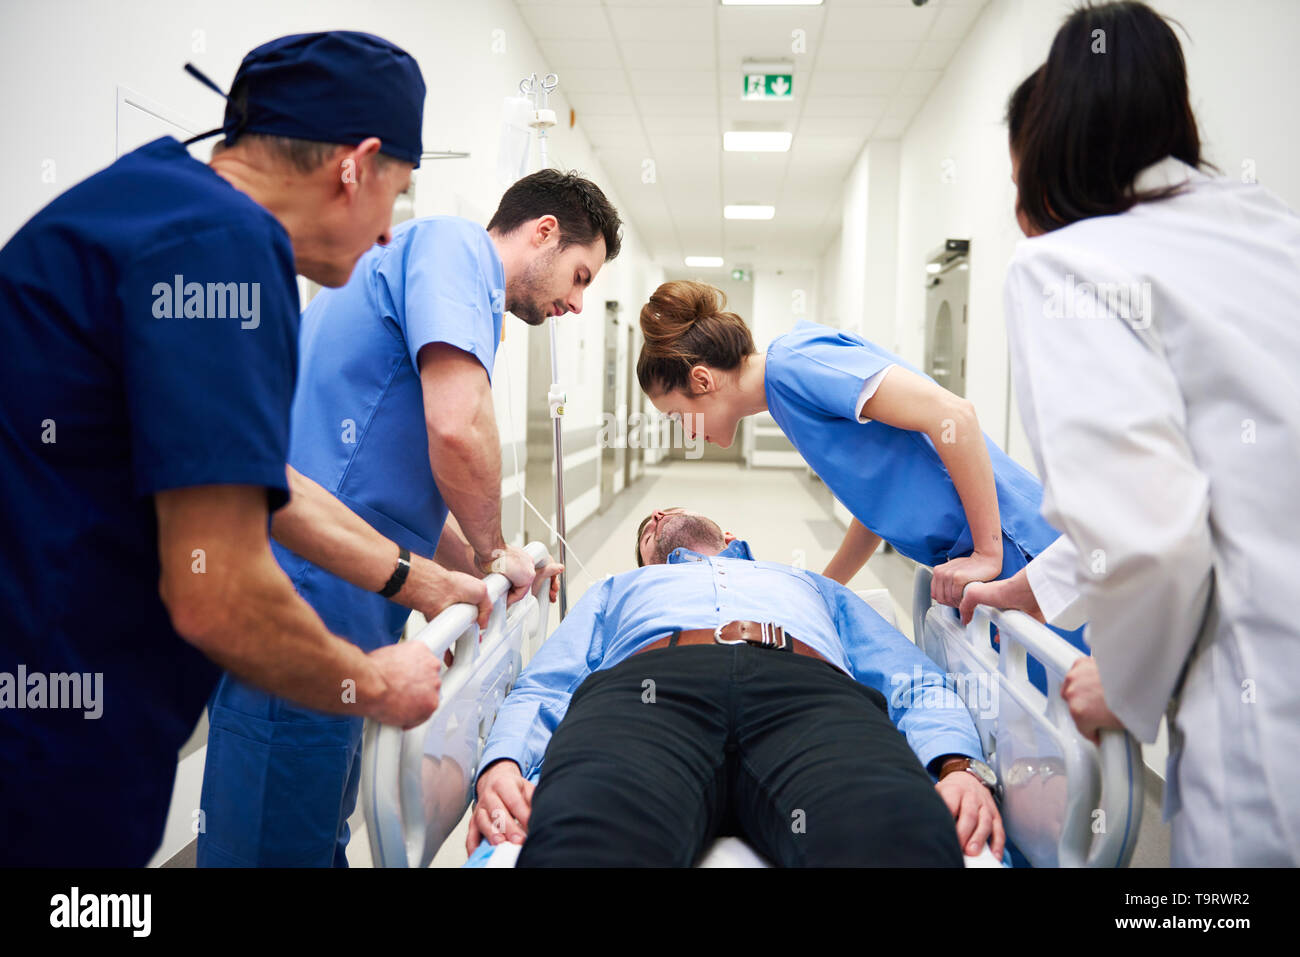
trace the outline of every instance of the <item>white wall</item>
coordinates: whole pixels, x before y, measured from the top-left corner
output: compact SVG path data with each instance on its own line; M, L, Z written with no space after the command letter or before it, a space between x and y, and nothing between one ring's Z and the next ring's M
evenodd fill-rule
M1002 310L1002 283L1006 266L1020 235L1013 218L1014 198L1003 113L1010 91L1045 58L1056 30L1074 4L1068 0L991 0L901 139L895 338L902 356L919 365L924 356L924 265L926 254L947 238L971 239L969 352L967 394L975 404L985 430L1021 463L1033 469L1032 457L1012 401L1011 429L1005 428L1008 373L1007 349ZM1300 34L1300 4L1290 0L1247 0L1229 5L1213 0L1156 0L1154 7L1181 22L1188 35L1179 33L1188 65L1191 96L1207 157L1228 175L1241 176L1243 162L1252 159L1258 179L1295 208L1300 208L1300 130L1300 86L1295 82L1294 45Z
M818 286L818 312L810 317L821 324L839 327L843 325L838 303L839 299L839 285L842 238L842 230L837 230L834 238L825 250L817 268Z
M797 321L814 318L818 312L817 304L818 286L816 272L810 268L789 270L763 270L755 272L753 282L753 310L750 324L758 349L764 349L772 340L790 330Z
M845 179L841 205L839 234L823 254L819 266L819 287L835 298L821 305L828 324L852 330L889 349L895 348L894 321L896 306L897 238L900 143L886 140L866 144Z

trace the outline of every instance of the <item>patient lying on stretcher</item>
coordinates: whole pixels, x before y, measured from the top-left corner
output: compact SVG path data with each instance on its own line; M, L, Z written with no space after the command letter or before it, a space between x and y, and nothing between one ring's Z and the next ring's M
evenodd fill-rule
M782 865L958 866L988 845L999 858L1005 841L999 810L990 792L965 765L983 756L976 730L960 700L930 693L945 680L938 667L851 591L816 574L753 559L747 546L701 515L675 509L653 513L638 532L638 569L593 585L537 653L500 709L483 754L468 842L471 853L481 840L522 843L518 866L691 866L719 835L737 834L769 861ZM545 760L536 790L529 780Z

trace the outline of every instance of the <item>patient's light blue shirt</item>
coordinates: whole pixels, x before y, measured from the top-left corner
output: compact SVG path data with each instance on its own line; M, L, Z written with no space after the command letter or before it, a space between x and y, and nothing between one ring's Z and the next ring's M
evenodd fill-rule
M591 673L613 667L649 643L679 629L713 628L737 620L777 623L860 682L879 691L888 703L890 716L924 766L944 753L982 757L980 742L968 711L952 694L944 694L945 678L939 667L850 590L819 575L777 563L754 561L746 542L736 540L715 557L680 548L671 553L666 564L652 565L608 578L588 590L531 661L501 707L487 741L480 769L501 758L513 759L528 776L539 766L550 738L567 711L572 694Z

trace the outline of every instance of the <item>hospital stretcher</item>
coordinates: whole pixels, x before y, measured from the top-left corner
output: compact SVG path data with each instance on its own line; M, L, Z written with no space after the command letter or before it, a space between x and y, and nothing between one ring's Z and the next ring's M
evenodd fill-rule
M930 569L917 569L913 614L918 645L948 674L949 690L960 695L977 727L987 760L999 775L1003 819L1009 837L1034 867L1127 867L1137 838L1142 805L1143 766L1138 742L1122 731L1103 731L1099 748L1079 735L1059 694L1059 683L1080 653L1054 633L1022 613L994 611L981 606L970 626L962 627L953 609L930 604ZM453 605L413 636L440 657L452 648L455 662L444 672L440 707L426 723L408 731L368 721L364 730L361 798L373 862L376 867L427 867L472 802L471 786L496 713L514 681L543 638L550 605L531 594L507 609L505 577L493 574L486 583L494 606L489 626L480 633L472 605ZM761 857L737 838L722 838L706 855L700 866L767 866ZM470 859L471 866L512 866L519 848L506 842L492 849L485 844ZM1027 656L1039 660L1048 674L1047 696L1029 683ZM893 623L892 606L886 593L864 593L864 598ZM533 542L527 549L539 568L548 560L544 546ZM966 858L968 866L999 866L987 849L979 858ZM989 644L990 624L997 628L1001 654Z

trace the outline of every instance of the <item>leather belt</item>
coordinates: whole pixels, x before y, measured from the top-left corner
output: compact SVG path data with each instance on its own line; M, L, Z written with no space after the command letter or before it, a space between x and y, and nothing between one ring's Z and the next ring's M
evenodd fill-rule
M718 644L737 644L746 643L790 652L822 661L831 664L824 656L801 641L786 633L780 625L748 621L733 621L717 630L708 628L683 630L665 636L637 650L634 654L679 645Z

